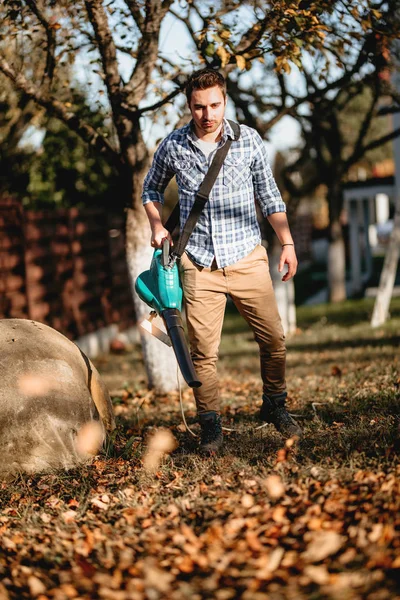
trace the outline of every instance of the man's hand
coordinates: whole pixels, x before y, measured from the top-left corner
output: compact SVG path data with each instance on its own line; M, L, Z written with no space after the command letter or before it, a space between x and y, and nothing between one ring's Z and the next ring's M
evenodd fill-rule
M161 214L162 216L162 204L158 202L148 202L144 207L150 224L151 230L151 246L156 249L161 249L164 239L168 239L172 248L173 245L172 239L168 230L165 229L162 223Z
M160 223L159 225L152 227L151 246L157 249L161 248L163 243L164 239L168 239L172 248L173 244L172 238L169 231L164 228Z
M286 245L282 247L282 251L279 264L278 271L281 273L286 263L288 266L288 270L284 276L282 277L282 281L288 281L296 274L297 268L298 263L295 251L294 246L290 245Z

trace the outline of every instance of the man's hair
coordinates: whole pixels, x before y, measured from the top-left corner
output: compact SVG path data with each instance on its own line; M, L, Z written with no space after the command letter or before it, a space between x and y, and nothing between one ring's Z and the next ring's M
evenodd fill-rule
M226 81L222 74L210 68L204 68L193 73L188 80L185 88L188 104L190 104L192 94L193 90L202 90L217 86L220 88L225 99L226 95Z

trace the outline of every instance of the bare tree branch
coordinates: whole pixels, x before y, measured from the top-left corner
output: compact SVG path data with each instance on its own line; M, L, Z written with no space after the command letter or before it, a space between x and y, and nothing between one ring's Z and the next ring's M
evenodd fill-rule
M362 147L360 149L357 155L353 155L353 159L352 164L353 164L366 153L396 138L400 135L400 128L397 128L390 133L369 143Z
M192 26L188 15L184 16L180 15L179 13L172 9L170 9L170 13L178 20L182 22L185 26L199 52L202 53L203 48L204 44L203 43L196 34ZM193 8L202 20L203 29L206 27L206 20L201 14L196 5Z
M125 1L134 20L140 31L141 31L143 34L145 21L140 9L139 3L135 1L137 0L125 0Z
M150 111L156 110L164 105L168 103L174 98L181 92L181 88L177 88L179 89L176 89L167 96L158 102L152 105L138 109L137 114L140 115Z
M85 0L85 3L89 18L95 33L95 39L101 56L105 78L105 82L108 92L110 102L114 116L118 119L122 99L121 90L121 79L118 66L115 44L110 30L107 17L101 0Z
M371 123L376 111L376 107L378 102L380 98L380 87L378 81L374 90L373 95L369 109L366 112L363 120L359 129L358 136L354 148L353 152L354 156L358 156L358 154L361 149L366 135L370 127ZM347 161L351 163L353 162L351 158Z
M125 99L125 102L128 106L137 108L145 94L154 68L158 57L158 46L161 23L173 0L166 0L164 3L159 0L146 0L146 14L139 46L137 61L129 82L125 86L123 91Z
M66 124L69 128L79 135L86 143L100 151L105 152L114 164L119 165L120 163L118 152L112 147L108 141L91 126L81 119L80 119L61 102L52 96L38 90L31 85L22 74L16 73L4 58L0 57L0 71L10 79L14 84L16 88L23 92L41 106L47 109L49 114L56 117Z
M26 0L26 3L32 12L36 17L45 30L47 39L46 58L46 62L44 74L44 78L48 79L49 83L52 81L56 63L55 59L56 39L56 31L45 17L44 12L40 9L38 1L32 0Z

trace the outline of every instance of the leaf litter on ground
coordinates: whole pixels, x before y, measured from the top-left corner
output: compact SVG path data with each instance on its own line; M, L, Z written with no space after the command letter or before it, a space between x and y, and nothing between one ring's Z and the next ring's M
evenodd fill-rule
M247 335L242 343L235 331L236 316L229 315L229 333L223 337L220 370L222 415L225 425L237 425L243 434L229 433L221 456L204 459L196 454L196 442L181 429L178 394L158 396L146 390L138 347L128 354L103 357L99 366L110 389L118 390L117 430L103 452L75 471L28 476L23 474L1 485L0 528L0 599L104 598L108 600L234 598L252 599L313 598L388 600L396 597L400 560L400 470L397 459L399 446L399 360L397 350L400 322L376 333L365 325L303 328L288 344L288 386L290 411L301 416L305 441L284 443L272 427L253 432L261 394L256 350ZM190 391L184 390L183 399L189 424L196 430L194 405ZM83 450L89 454L97 442L93 433ZM128 368L121 368L122 362L130 364L135 375L127 381Z

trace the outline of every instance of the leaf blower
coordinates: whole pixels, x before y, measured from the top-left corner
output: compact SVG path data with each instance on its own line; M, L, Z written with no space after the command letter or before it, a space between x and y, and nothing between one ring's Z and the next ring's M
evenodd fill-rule
M159 339L172 346L183 377L189 386L193 388L200 387L201 383L198 379L191 359L185 337L181 314L183 293L178 270L175 260L171 260L169 241L165 238L162 249L155 250L149 270L145 271L138 276L135 283L135 289L139 297L155 311L163 319L169 338L165 339L165 333L158 329L156 335Z

